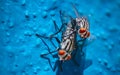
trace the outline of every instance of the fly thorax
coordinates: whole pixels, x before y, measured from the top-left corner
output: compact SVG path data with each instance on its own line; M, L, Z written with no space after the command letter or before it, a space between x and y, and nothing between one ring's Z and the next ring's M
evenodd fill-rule
M61 44L61 49L62 49L66 50L69 45L70 41L70 39L64 39Z
M76 18L76 22L78 26L82 26L82 19L80 18Z
M83 18L76 18L76 22L77 24L80 28L84 28L89 29L89 27L88 22L86 18L82 17Z

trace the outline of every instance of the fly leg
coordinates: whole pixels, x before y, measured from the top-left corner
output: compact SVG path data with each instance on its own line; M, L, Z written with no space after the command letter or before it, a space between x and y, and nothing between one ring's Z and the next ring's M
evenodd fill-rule
M42 40L45 45L47 46L48 50L49 53L39 55L41 56L39 57L41 57L48 60L50 66L53 71L55 71L55 70L57 66L58 65L54 65L54 66L53 68L50 60L47 56L46 58L46 55L50 54L54 57L55 56L51 53L54 53L58 51L58 49L54 51L51 52L49 47L48 46L45 42L45 41Z
M41 54L40 57L45 57L47 55L57 52L59 50L54 50L56 51L53 51L49 53ZM53 55L53 57L54 57L54 56Z
M53 21L53 22L55 29L57 32L56 32L51 35L50 36L50 37L54 37L56 35L61 32L64 27L64 25L67 25L67 23L64 23L62 16L62 12L60 10L59 14L60 12L60 17L62 24L60 28L58 26L54 20Z
M63 61L57 60L55 63L54 68L53 66L52 70L55 71L58 65L58 67L62 73L63 71L63 66L62 68ZM51 64L51 66L52 66L52 65Z
M63 61L59 61L58 59L59 63L60 71L63 71L63 66L62 68Z
M60 28L60 30L58 27L55 21L53 21L55 28L57 31L58 32L56 32L51 35L50 36L50 37L54 37L56 35L61 32L64 27L64 25L68 25L66 23L62 23L62 24Z
M54 53L58 51L58 50L55 51L53 51L49 53L39 55L41 56L39 57L41 57L48 60L50 66L53 71L55 71L57 66L56 62L53 68L50 60L47 56L46 58L46 55Z
M63 19L62 17L63 15L61 11L59 11L60 15L60 19L62 24L60 28L58 26L55 21L53 21L54 25L55 28L57 32L56 32L51 35L50 36L50 37L54 37L56 35L61 32L63 33L63 31L65 27L66 25L67 27L67 24Z
M54 26L56 31L60 30L59 29L59 28L55 21L53 19Z
M45 57L50 54L54 57L52 58L56 57L51 53L54 53L58 51L59 49L58 47L55 51L51 51L49 47L46 42L42 39L42 36L41 38L38 34L37 37L39 37L47 48L48 52L49 53L41 54L40 57L41 57L48 60L50 66L53 71L55 71L55 70L57 66L56 63L53 68L50 60L48 57ZM51 39L51 43L55 46L53 47L57 47L55 45L52 41Z
M53 71L55 71L58 64L61 72L62 70L63 72L62 63L64 62L57 60L54 66L53 68L49 58L46 57L46 55L50 54L54 57L57 57L51 54L54 53L58 51L59 49L58 47L57 50L51 52L49 47L41 37L42 42L46 45L47 48L49 53L39 55L41 56L39 57L41 57L48 60L49 63L51 68L52 68ZM52 41L51 39L51 44L52 42L55 48L55 45ZM57 38L56 39L57 41Z
M51 37L53 38L49 37L44 36L37 34L35 35L42 40L42 41L47 47L50 53L50 49L46 43L42 38L47 39L49 39L52 45L56 48L57 48L53 42L52 39L54 38L57 42L59 44L60 44L60 40L56 37Z
M60 10L60 17L62 24L63 25L59 28L55 21L53 20L54 25L55 29L57 32L54 33L47 37L48 36L43 36L39 34L36 34L37 37L42 37L48 39L50 39L55 38L58 43L60 43L60 40L56 37L54 36L61 32L64 27L64 25L68 25L65 23L63 23L62 14Z
M51 54L50 49L46 42L40 37L39 37L44 44L47 48L49 53Z
M58 55L56 54L53 55L52 53L56 52L60 49L58 48L57 48L51 38L43 36L36 34L37 37L40 38L47 48L48 52L48 53L40 55L41 57L46 59L46 57L45 56L49 54L51 54L53 58L58 58ZM56 50L51 52L51 51L48 45L47 44L42 38L46 39L50 39L51 44L56 48ZM58 41L56 42L60 43L59 39L57 37L53 37ZM48 61L50 61L49 59Z
M52 70L55 71L55 69L52 66L50 59L47 57L44 56L48 54L42 54L42 55L40 55L42 58L47 59ZM48 53L49 54L49 53Z
M39 57L41 57L48 60L50 66L53 71L55 71L57 67L58 63L59 65L58 60L56 61L54 66L53 68L50 60L48 57L45 56L56 52L60 49L58 47L58 49L49 53L39 55L41 56ZM56 55L55 56L53 55L51 56L55 57Z
M60 17L62 24L60 28L58 26L54 20L53 21L53 22L56 32L47 37L48 36L43 36L39 34L36 34L36 36L46 38L55 38L56 39L55 35L56 35L61 32L64 27L64 25L67 25L67 23L64 23L62 16L62 12L60 10L59 14L60 12ZM58 41L58 38L57 39Z
M55 39L58 43L60 43L60 40L56 37L54 36L61 32L63 28L63 23L62 26L61 25L60 30L58 27L55 21L53 21L55 29L57 32L54 33L49 36L45 36L38 34L35 35L38 37L40 37L52 40L54 37Z
M52 51L51 53L51 51L48 45L47 44L42 38L48 38L50 37L43 37L37 34L36 35L37 37L41 39L41 40L47 48L47 49L49 53L43 55L51 54L52 56L52 53L53 53L59 50L59 47L58 49L50 38L50 40L51 44L56 48L56 51ZM57 38L56 39L59 41Z

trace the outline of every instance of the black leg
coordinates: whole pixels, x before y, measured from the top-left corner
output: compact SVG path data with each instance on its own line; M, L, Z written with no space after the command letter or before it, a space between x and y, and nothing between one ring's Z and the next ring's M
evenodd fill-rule
M54 72L58 66L59 61L58 59L55 63L53 70Z
M55 21L53 19L54 26L56 31L60 30L59 29L59 28Z
M46 46L49 53L51 54L50 49L46 42L40 37L39 37L45 45Z
M49 53L39 55L41 56L39 57L41 57L48 60L50 66L53 71L55 71L55 70L57 66L58 61L57 60L55 64L53 68L49 58L45 56L49 54L50 54L54 57L55 56L51 54L58 51L58 49Z
M57 66L58 65L54 65L54 66L53 68L51 62L49 58L44 56L45 55L41 55L42 58L47 59L52 70L55 71L55 70Z
M42 55L40 55L40 57L44 58L44 59L47 59L50 65L50 66L54 72L55 71L58 65L60 69L60 71L63 71L63 67L62 67L63 61L57 60L53 68L49 58L46 57L46 55L50 54L50 53L42 54ZM57 51L50 52L53 53ZM57 50L58 51L58 50Z
M52 70L54 71L54 68L53 68L49 58L48 58L43 55L41 55L42 58L47 59Z
M40 38L40 37L44 38L49 39L55 38L58 43L60 43L60 40L56 37L54 36L56 35L62 31L63 33L62 29L65 27L63 26L68 24L67 23L63 23L62 14L60 10L60 18L62 23L62 27L61 25L60 30L58 27L55 21L53 21L55 28L56 31L58 31L54 33L47 37L48 36L43 36L39 34L36 34L36 36Z
M50 41L55 48L58 48L56 46L50 38Z
M50 49L46 43L42 38L49 39L50 39L50 41L55 48L57 48L50 37L40 36L42 35L36 34L37 37L41 39L44 44L45 44L49 51L50 53Z
M60 10L60 17L62 24L60 28L59 28L54 20L53 21L55 28L56 31L58 31L52 34L48 37L37 34L36 35L36 36L45 38L49 39L47 38L54 38L55 36L56 35L61 32L64 27L64 25L67 25L67 23L64 23L62 18L62 14ZM58 39L57 38L57 40L58 40Z
M45 36L38 34L34 34L38 37L42 37L48 39L56 38L55 35L56 35L62 31L63 25L62 25L60 29L56 32L52 34L49 36ZM57 40L58 40L58 39L57 38Z
M63 15L61 10L59 11L61 23L64 24L64 21L62 17Z
M54 37L56 35L61 32L64 27L64 25L67 23L63 24L62 25L58 31L53 34L50 35L50 37Z
M58 27L55 21L53 21L55 28L57 31L58 32L56 32L49 37L52 37L56 35L61 32L65 25L67 25L67 23L64 23L64 21L62 17L62 12L60 10L59 14L60 12L60 17L62 24L60 28L60 30Z
M55 36L56 41L60 44L60 40L56 37Z
M56 50L48 53L42 54L39 56L43 57L49 54L51 54L57 52L59 50Z
M42 38L49 39L51 37L47 37L39 34L35 34L38 38Z
M58 42L56 43L60 44L60 40L56 37L48 37L37 34L36 35L37 37L41 39L43 38L48 39L49 39L52 44L55 48L57 48L53 42L52 40L53 38ZM43 42L44 42L44 41L43 40ZM45 44L46 44L46 43L45 42Z
M37 35L42 41L45 45L46 46L49 53L44 54L41 56L49 54L53 55L51 54L57 51L58 51L59 48L56 47L52 40L50 39L51 42L54 47L58 49L56 51L52 51L52 53L49 47L45 41L38 35Z
M63 71L63 66L62 68L63 61L60 61L59 59L59 65L60 71Z

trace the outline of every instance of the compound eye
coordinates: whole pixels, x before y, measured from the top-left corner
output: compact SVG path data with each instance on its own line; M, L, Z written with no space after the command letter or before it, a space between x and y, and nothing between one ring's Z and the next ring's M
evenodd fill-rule
M67 58L67 60L70 60L71 59L71 55L68 55Z
M90 32L87 32L87 37L91 36L90 35Z
M63 50L59 50L59 55L64 55L66 52Z
M79 33L82 33L86 32L86 28L80 28L79 31Z

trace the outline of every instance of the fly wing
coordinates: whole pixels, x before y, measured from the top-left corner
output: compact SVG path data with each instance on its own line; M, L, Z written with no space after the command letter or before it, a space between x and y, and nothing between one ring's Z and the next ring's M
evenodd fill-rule
M90 30L90 28L88 20L85 16L84 19L85 17L85 23L87 30Z
M71 4L74 11L77 18L80 18L80 16L77 9L76 8L74 4Z

